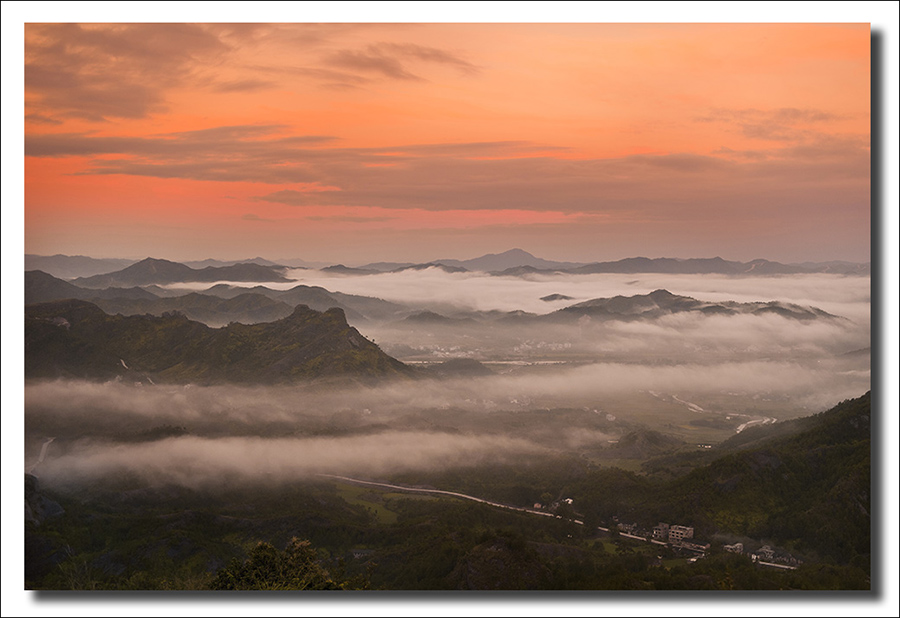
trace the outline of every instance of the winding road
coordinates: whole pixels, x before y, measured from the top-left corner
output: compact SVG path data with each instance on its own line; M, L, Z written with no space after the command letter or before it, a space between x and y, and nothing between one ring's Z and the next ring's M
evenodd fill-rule
M317 476L341 480L356 484L380 487L402 491L418 493L436 494L456 497L496 507L520 512L524 512L546 517L561 517L550 513L522 507L518 507L490 501L461 493L442 490L409 487L369 481L342 476L326 474L318 474ZM575 519L571 520L579 525L583 525L582 521ZM602 531L607 529L600 528Z

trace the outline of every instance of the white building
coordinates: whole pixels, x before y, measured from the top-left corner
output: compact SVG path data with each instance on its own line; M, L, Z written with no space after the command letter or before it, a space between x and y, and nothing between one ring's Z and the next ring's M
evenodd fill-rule
M693 527L682 526L678 525L674 525L669 528L668 536L669 542L680 542L684 540L693 538L694 532Z

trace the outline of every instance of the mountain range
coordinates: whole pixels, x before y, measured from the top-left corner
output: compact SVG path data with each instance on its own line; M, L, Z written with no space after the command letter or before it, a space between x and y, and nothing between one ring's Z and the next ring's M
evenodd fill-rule
M117 271L132 265L137 260L121 259L111 259L95 258L84 256L70 256L59 254L51 256L46 256L31 254L24 254L24 266L26 271L35 270L40 270L64 279L70 279L78 277L85 277Z
M871 264L840 261L814 262L787 264L761 259L744 262L725 260L719 257L686 259L633 257L614 261L585 263L547 260L517 248L496 254L488 254L467 260L451 259L438 259L425 262L375 262L353 267L292 259L272 261L259 257L236 261L216 260L189 261L179 265L192 269L192 281L230 280L235 281L273 281L267 278L250 279L242 277L281 274L285 268L319 268L333 274L364 275L441 266L450 272L478 271L507 276L520 276L538 273L596 274L601 273L635 274L640 273L683 274L768 275L819 273L868 276L871 272ZM173 282L161 280L148 281L148 278L183 277L188 271L176 270L169 261L150 259L140 261L90 258L83 256L45 256L25 254L25 270L40 270L65 279L80 278L86 287L130 286ZM270 269L270 271L233 268L250 264ZM115 275L112 279L91 279L102 274ZM128 268L145 262L143 266L123 274Z
M695 312L705 315L736 315L741 314L764 315L771 314L798 320L809 320L819 318L837 319L837 317L820 309L777 301L740 303L735 301L711 302L673 294L666 289L659 289L648 294L594 299L575 304L559 310L550 316L556 317L575 318L586 316L593 318L632 319L653 319L676 313Z
M692 312L701 315L775 315L794 320L840 319L818 308L776 301L742 303L734 301L711 302L674 294L663 288L647 294L593 299L573 304L543 315L514 311L466 311L447 316L428 310L423 311L377 298L334 292L318 286L297 285L287 290L276 290L260 285L249 288L220 283L200 293L174 290L152 285L144 287L111 287L100 290L81 287L39 271L25 272L25 305L68 299L87 300L110 314L135 315L150 314L158 316L174 311L212 327L221 327L233 322L254 324L287 318L298 304L317 311L325 311L331 308L340 308L347 319L356 324L393 322L408 327L474 327L479 323L538 324L545 322L567 322L587 318L594 320L653 320L669 314ZM562 295L549 295L541 299L549 302L569 299Z
M461 267L471 271L496 272L517 267L530 267L545 270L562 270L580 267L583 263L551 261L539 258L521 249L516 248L497 254L488 254L480 257L467 260L444 259L434 260L434 262L448 266Z
M48 256L33 254L25 254L24 259L25 270L40 270L64 279L71 279L109 273L121 270L138 262L138 259L97 258L82 256L71 256L59 254ZM327 262L306 261L299 259L268 260L260 257L235 260L224 260L210 259L183 261L182 263L194 269L200 269L208 267L223 267L246 263L270 266L284 266L305 269L327 267Z
M765 315L777 315L784 318L804 321L819 319L838 320L842 318L815 307L775 301L742 303L735 301L710 302L674 294L663 288L647 294L593 299L573 304L546 314L538 314L521 311L460 311L447 316L431 311L421 311L410 314L394 324L422 327L449 327L466 328L481 324L495 323L522 326L538 326L549 323L561 324L585 320L617 320L621 321L652 320L678 313L693 313L706 316ZM540 300L557 300L569 298L561 295L551 295Z
M285 282L292 281L284 276L285 267L249 263L218 267L210 266L200 269L195 269L180 263L160 259L146 258L119 271L88 277L74 278L73 283L81 287L92 288L122 287L188 282L244 281L255 282Z
M870 268L868 264L859 264L839 262L830 262L818 264L810 263L803 265L788 265L761 259L746 262L728 261L719 257L698 259L684 259L635 257L611 262L602 262L589 264L566 270L573 274L624 273L630 274L643 273L681 274L770 275L816 273L848 274L858 275L869 274Z
M432 266L456 269L449 272L478 271L504 276L518 276L545 273L584 274L635 274L642 273L675 274L770 275L825 273L844 275L869 275L871 270L870 264L835 261L818 263L786 264L760 259L744 262L725 260L719 257L686 259L637 257L608 262L581 263L552 261L539 258L521 249L514 249L498 254L490 254L468 260L441 259L422 264L402 263L378 263L360 267L360 270L378 272L406 270L412 268L420 269Z
M236 321L248 324L271 321L289 316L296 305L303 304L321 312L333 307L341 308L349 320L355 323L392 319L409 311L407 307L376 298L333 292L317 286L298 285L286 290L274 290L261 285L249 288L222 284L214 285L202 293L168 289L153 285L142 287L111 287L103 289L84 288L40 271L27 271L25 275L25 305L68 299L78 299L92 302L109 314L137 315L144 314L161 315L166 312L179 311L189 318L217 328Z

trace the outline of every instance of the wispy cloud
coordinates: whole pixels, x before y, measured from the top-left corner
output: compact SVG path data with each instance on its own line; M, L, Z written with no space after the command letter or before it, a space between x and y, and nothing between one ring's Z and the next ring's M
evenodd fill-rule
M720 151L714 155L683 153L640 155L603 159L571 159L567 148L519 140L454 143L405 144L372 148L344 148L337 137L324 135L283 135L288 128L281 125L237 125L144 137L110 137L80 133L34 135L26 136L26 155L34 157L80 156L90 160L82 175L118 174L162 178L179 178L220 182L251 182L282 186L255 198L260 201L295 206L355 206L443 211L507 209L570 212L626 212L638 216L665 219L670 213L658 205L679 205L678 216L683 220L719 217L723 208L751 211L757 216L774 215L788 206L801 217L804 208L839 198L843 202L868 200L869 146L863 138L822 136L761 151L740 152Z
M708 123L722 123L734 125L742 135L749 138L779 142L792 142L806 138L817 133L809 127L822 123L831 123L844 118L840 115L817 109L782 108L768 109L728 109L716 108L706 115L695 119L699 122Z
M29 122L37 124L52 125L57 126L63 124L63 121L52 117L41 114L35 113L27 114L25 117L26 122Z
M330 221L352 223L362 223L383 222L397 220L399 217L385 216L365 216L343 215L323 216L311 215L304 218L313 221Z
M331 53L324 60L326 64L350 70L379 74L384 77L406 80L420 80L424 79L407 70L400 61L395 57L384 54L370 47L364 51L342 50Z
M473 74L480 72L479 67L461 57L446 50L414 44L381 43L372 47L382 53L392 53L399 56L426 62L441 64L453 67L464 73Z
M372 74L385 78L402 80L423 81L423 77L406 67L410 64L434 64L452 67L465 74L474 74L479 72L479 68L461 57L446 50L414 44L378 43L369 45L361 50L345 49L331 52L323 58L325 64L349 70Z
M228 47L202 26L189 24L125 24L113 26L101 26L70 24L28 24L26 30L25 93L38 96L32 105L61 114L100 122L112 118L140 118L166 109L164 90L191 76L198 57L210 57L227 52Z
M222 93L239 92L253 92L261 90L271 89L278 84L274 81L270 80L250 79L245 79L241 80L234 80L220 83L213 87L214 91Z

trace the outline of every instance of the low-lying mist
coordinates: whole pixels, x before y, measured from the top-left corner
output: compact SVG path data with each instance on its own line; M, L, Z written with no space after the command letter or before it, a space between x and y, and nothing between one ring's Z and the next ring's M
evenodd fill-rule
M477 272L449 273L437 268L361 276L329 275L320 271L293 271L298 283L320 286L333 291L377 297L399 303L424 307L453 307L464 310L524 311L541 314L592 298L646 294L658 289L666 289L673 293L712 301L733 300L744 302L779 300L803 305L816 305L831 313L852 319L869 316L870 282L868 278L817 274L755 277L712 275L620 274L569 275L557 274L536 274L523 277L497 276ZM574 299L547 302L540 299L553 294L561 294Z
M330 291L374 297L410 306L437 310L518 311L543 314L574 303L601 297L626 296L649 293L657 289L666 289L673 293L710 301L733 300L744 302L779 300L803 305L816 305L831 313L855 320L869 315L870 278L821 274L770 276L678 275L654 274L595 274L591 275L535 274L520 277L491 275L479 272L449 273L436 268L369 275L337 275L315 270L292 270L287 274L295 280L289 283L230 282L234 286L252 287L258 284L283 291L299 284L322 287ZM216 285L207 283L166 286L187 291L201 291ZM552 294L568 295L573 300L541 301Z
M363 436L316 438L278 438L234 437L213 439L189 436L136 444L79 442L71 446L66 453L42 463L39 471L42 482L51 485L88 483L97 478L126 475L151 484L176 484L193 488L237 482L287 482L307 479L317 474L360 475L370 478L411 470L433 470L451 467L478 465L485 462L502 463L545 450L538 445L524 440L499 436L464 436L435 433L389 431Z
M407 306L411 313L429 309L449 319L366 321L353 324L389 353L403 360L438 360L460 356L492 361L571 360L582 362L612 361L711 362L758 359L830 358L870 347L870 280L866 277L823 275L756 276L621 274L584 275L536 274L525 277L493 276L481 272L448 273L436 268L369 275L337 275L311 270L293 270L296 282L266 285L286 289L298 283L321 286L331 291L377 297ZM707 316L692 312L665 316L655 320L626 321L585 318L571 324L497 319L508 311L545 315L579 302L597 298L647 294L659 289L709 302L735 301L743 303L776 301L821 309L838 318L801 321L772 314L762 315Z
M379 477L410 470L427 470L538 457L549 452L592 455L639 426L665 430L686 443L723 440L750 422L768 422L816 413L870 390L869 279L821 275L754 277L635 275L535 275L523 278L427 270L364 276L328 276L318 271L294 271L298 282L270 287L288 288L300 283L402 303L412 310L431 309L449 318L359 324L360 332L403 361L430 364L459 357L480 360L493 374L420 379L370 386L300 385L276 387L106 384L67 380L27 383L25 389L26 468L34 465L47 439L55 438L35 472L47 483L64 484L124 473L152 483L163 482L192 486L229 479L288 481L320 473ZM777 315L704 315L688 311L651 320L576 319L567 323L470 314L475 311L547 313L590 298L645 294L660 288L702 300L750 302L775 300L820 308L837 317L799 320ZM540 299L554 293L572 298L547 302Z
M34 462L45 438L57 438L37 472L49 482L68 482L122 469L148 480L191 484L222 474L286 480L315 473L377 475L505 460L510 457L605 446L609 440L639 425L658 427L717 417L752 418L775 415L782 419L818 412L869 389L869 373L836 364L801 364L782 361L737 361L708 365L643 365L620 363L520 367L507 373L475 378L415 381L355 388L143 386L62 381L26 385L26 465ZM153 428L176 427L185 434L160 440L151 438Z
M438 380L428 379L387 383L378 387L319 388L299 386L253 387L231 386L135 386L118 383L101 384L82 381L59 381L30 384L25 387L26 432L47 435L125 435L161 425L185 426L193 434L213 437L240 435L272 436L347 433L385 429L407 430L411 414L426 415L433 424L451 424L460 409L481 412L522 409L528 406L544 408L602 406L609 397L619 399L647 391L671 392L683 396L707 396L719 393L738 393L750 397L760 394L792 400L798 407L816 410L857 395L869 390L869 372L855 367L853 362L805 363L754 360L719 363L709 365L609 363L517 367L505 373L488 376Z
M570 324L495 321L478 323L472 321L419 323L410 322L360 327L366 335L372 338L387 352L402 360L438 360L455 357L468 357L485 361L574 360L585 362L604 360L663 363L689 362L697 364L764 359L805 359L827 360L868 347L870 343L868 317L856 322L844 318L801 321L772 314L761 315L707 316L692 313L667 315L655 320L600 320L586 316Z

